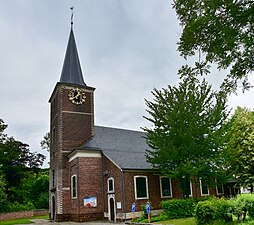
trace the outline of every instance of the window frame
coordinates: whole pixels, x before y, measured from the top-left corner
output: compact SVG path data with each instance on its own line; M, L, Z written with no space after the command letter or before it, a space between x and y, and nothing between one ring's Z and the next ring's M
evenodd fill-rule
M55 171L56 170L52 169L52 188L55 188Z
M190 188L190 193L189 197L193 197L192 183L190 178L189 180ZM181 177L184 179L185 177L186 176Z
M206 192L204 195L203 190L203 185L202 178L199 179L200 186L200 190L201 196L209 196L210 194L209 186L206 184L205 184L207 187L207 193L208 191L207 195Z
M113 177L109 177L107 181L107 189L108 193L114 193L115 192L114 183L114 178ZM112 188L114 189L110 190L109 189L109 182L112 181Z
M148 178L147 176L137 175L139 176L134 176L134 186L135 198L136 200L143 199L149 199L148 182ZM145 178L146 190L146 195L148 196L144 197L138 197L137 194L138 194L137 191L137 178Z
M224 188L223 184L220 184L221 188L222 186L222 191L220 194L218 191L218 183L216 178L216 193L218 196L223 195L224 195Z
M72 199L76 199L77 197L77 175L75 174L71 176L71 195ZM74 187L73 182L74 184L73 179L75 176L75 194L76 194L74 197Z
M170 178L166 176L160 176L160 188L161 198L172 198L173 197L172 190L172 185L171 178ZM170 195L168 196L163 196L162 183L162 179L163 179L166 178L169 180L170 190Z

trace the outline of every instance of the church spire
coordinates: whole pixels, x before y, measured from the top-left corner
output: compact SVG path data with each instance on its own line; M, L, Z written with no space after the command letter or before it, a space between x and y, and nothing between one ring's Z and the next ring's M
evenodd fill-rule
M71 29L70 33L66 52L64 61L61 75L60 80L61 83L68 83L82 85L86 85L84 81L81 68L77 49L73 31L73 8L75 7L71 7L72 12L71 19Z

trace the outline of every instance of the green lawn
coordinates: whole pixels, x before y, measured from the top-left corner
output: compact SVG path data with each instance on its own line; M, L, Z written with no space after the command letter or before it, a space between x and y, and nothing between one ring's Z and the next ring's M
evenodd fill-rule
M195 220L192 216L191 218L174 219L163 221L155 222L158 224L163 224L167 225L165 224L170 225L168 224L173 225L195 225Z
M0 225L8 225L23 224L29 224L34 223L30 220L35 219L49 219L49 216L47 215L45 216L40 216L29 218L20 219L14 220L0 221Z
M174 225L196 225L195 220L193 217L189 218L175 219L174 219L163 221L156 222L156 224ZM220 221L216 221L211 225L236 225L238 224L236 219L234 219L234 222L230 223L225 223ZM247 220L245 223L239 223L242 225L254 225L254 221Z

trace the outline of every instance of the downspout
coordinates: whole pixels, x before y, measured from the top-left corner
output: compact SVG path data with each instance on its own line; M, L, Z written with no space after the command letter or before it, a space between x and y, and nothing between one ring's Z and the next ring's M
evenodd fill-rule
M102 168L101 166L102 181L102 211L103 221L104 219L104 211L105 207L104 196L104 164L103 155L101 152L102 158L101 156L102 163L101 161Z
M122 169L122 186L123 200L123 207L124 217L124 221L126 221L126 205L125 194L125 190L124 185L125 187L124 178L124 172Z
M78 204L78 208L79 222L83 222L81 221L80 220L80 207L81 209L80 200L80 172L79 174L80 169L79 168L80 158L76 158L78 159L77 162L77 174L76 179L77 193L76 192L77 196ZM72 190L70 190L70 195L71 195L73 194L71 194ZM70 189L72 188L70 184ZM71 202L72 200L72 196L71 197ZM70 173L71 175L71 171L70 169Z

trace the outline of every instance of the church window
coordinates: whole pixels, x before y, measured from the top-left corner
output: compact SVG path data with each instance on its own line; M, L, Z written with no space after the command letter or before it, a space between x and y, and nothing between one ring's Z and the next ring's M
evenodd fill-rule
M52 144L53 146L55 143L56 134L56 130L57 129L53 128L52 133L52 138L51 136Z
M52 187L55 187L55 170L52 170Z
M71 188L72 192L71 195L72 193L72 198L77 198L77 180L76 175L73 175L71 178Z
M160 183L161 197L163 198L168 197L172 197L172 192L171 179L167 177L160 177Z
M201 196L205 196L209 195L209 189L207 183L203 180L201 179L203 178L200 178L200 182Z
M147 177L145 176L135 176L134 178L135 194L135 198L138 199L148 199L148 184Z
M182 177L181 181L181 185L184 191L184 193L186 193L190 196L188 197L192 197L192 184L191 180L186 178L187 177Z
M223 195L224 193L224 189L223 184L218 183L217 179L216 182L216 189L217 195Z
M114 192L114 180L111 176L108 180L108 192Z

